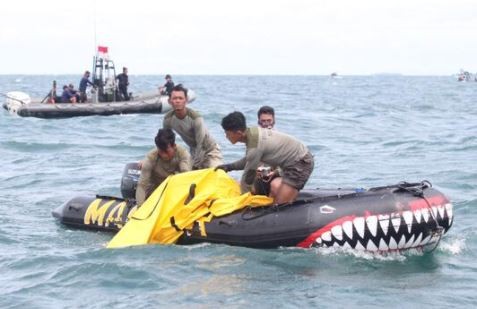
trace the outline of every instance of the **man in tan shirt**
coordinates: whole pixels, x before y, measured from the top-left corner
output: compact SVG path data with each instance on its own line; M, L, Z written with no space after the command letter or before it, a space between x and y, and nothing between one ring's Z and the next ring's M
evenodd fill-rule
M141 174L138 183L136 194L136 202L139 207L165 179L171 175L192 170L191 169L191 158L189 153L184 147L175 144L175 133L170 129L160 129L155 138L155 143L157 148L150 151L142 162Z
M251 187L256 176L256 169L262 163L281 168L283 173L282 177L282 181L276 192L272 194L275 204L289 203L295 200L299 192L304 186L313 171L314 165L314 160L312 155L306 146L295 138L286 134L273 130L256 127L247 128L245 116L240 112L233 112L223 118L221 124L226 134L227 139L233 144L240 142L246 144L246 153L245 157L233 163L221 165L217 167L227 172L234 170L244 170L241 180L241 188L243 192L251 191Z
M173 110L165 115L163 121L163 127L173 129L176 133L180 135L184 142L190 147L190 151L192 158L193 169L199 169L215 167L223 163L223 159L218 145L209 133L204 123L203 117L195 111L186 107L188 100L187 93L187 89L180 85L175 85L169 96L169 102L172 106Z
M272 167L265 164L260 164L257 170L257 176L254 182L253 189L253 194L268 195L272 195L276 192L282 181L281 172L279 168ZM257 122L260 127L267 129L273 130L275 123L275 112L273 108L269 106L265 105L260 107L257 113Z

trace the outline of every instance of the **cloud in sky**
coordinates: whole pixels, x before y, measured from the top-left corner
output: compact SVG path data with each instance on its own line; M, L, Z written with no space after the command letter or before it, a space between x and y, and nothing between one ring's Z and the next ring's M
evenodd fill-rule
M96 44L108 46L117 66L128 66L131 74L161 74L168 72L175 74L327 74L336 71L342 74L368 74L383 72L422 75L449 75L463 68L476 72L477 41L473 38L477 28L477 3L473 0L392 0L388 1L372 0L276 0L272 1L258 0L213 0L137 1L87 0L81 2L16 0L0 2L0 35L0 74L50 74L79 73L91 67Z

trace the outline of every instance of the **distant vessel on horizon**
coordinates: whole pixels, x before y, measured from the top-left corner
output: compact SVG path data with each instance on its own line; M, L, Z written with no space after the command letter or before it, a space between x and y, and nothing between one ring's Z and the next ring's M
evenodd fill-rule
M460 82L466 81L464 82L473 81L477 81L477 75L473 75L467 71L461 69L459 74L457 76L457 80Z

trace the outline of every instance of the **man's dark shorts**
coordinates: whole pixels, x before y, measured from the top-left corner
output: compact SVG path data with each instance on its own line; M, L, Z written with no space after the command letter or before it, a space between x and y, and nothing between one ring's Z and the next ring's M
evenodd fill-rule
M287 184L299 190L303 189L303 188L310 176L313 171L314 167L314 159L312 154L309 151L304 157L293 164L286 167L282 167L283 177L282 181Z

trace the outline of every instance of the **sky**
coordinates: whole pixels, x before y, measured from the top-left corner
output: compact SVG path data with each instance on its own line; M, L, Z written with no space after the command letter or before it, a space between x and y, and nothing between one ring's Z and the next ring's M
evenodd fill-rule
M94 0L72 1L48 0L5 0L0 2L0 74L80 74L91 67L97 44L107 46L117 68L127 65L130 74L247 75L328 75L333 72L344 75L363 75L381 73L412 75L452 75L463 69L477 73L477 0L228 0Z

